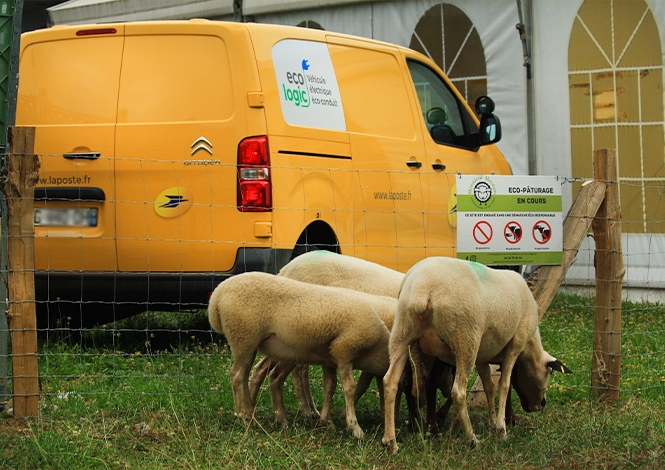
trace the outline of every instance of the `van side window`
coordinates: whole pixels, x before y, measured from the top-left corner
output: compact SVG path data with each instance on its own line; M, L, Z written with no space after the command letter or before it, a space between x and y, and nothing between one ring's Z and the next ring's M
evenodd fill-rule
M469 149L478 146L473 144L474 140L472 134L478 134L478 127L465 108L459 101L456 96L438 74L428 67L421 63L409 60L408 65L417 94L424 120L430 135L435 142L439 144L460 147Z
M330 45L329 48L337 77L344 106L347 129L350 132L398 139L413 140L416 134L416 124L411 113L404 112L411 109L408 86L396 57L392 54L363 48L338 45Z

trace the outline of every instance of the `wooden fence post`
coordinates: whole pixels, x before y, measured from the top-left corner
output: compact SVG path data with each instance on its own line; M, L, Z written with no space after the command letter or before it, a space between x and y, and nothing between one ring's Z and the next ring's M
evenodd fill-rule
M594 331L594 342L592 364L592 390L596 396L609 400L619 399L621 376L621 318L622 282L625 272L622 259L621 234L621 217L616 160L616 150L610 149L594 150L594 179L606 182L606 195L592 224L595 242L596 296Z
M8 236L8 293L9 303L8 316L12 350L12 375L14 416L19 419L29 415L37 415L39 410L39 386L34 271L34 222L33 209L34 191L38 176L39 162L34 152L35 129L31 127L11 127L8 133L10 150L7 165L7 174L3 176L4 193L7 201Z

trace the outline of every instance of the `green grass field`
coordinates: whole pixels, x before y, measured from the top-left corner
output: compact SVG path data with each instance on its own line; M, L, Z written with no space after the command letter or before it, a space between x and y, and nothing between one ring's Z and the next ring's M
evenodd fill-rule
M146 314L85 333L80 339L59 331L42 340L40 355L42 394L40 416L22 421L0 412L0 468L23 469L48 468L377 468L386 469L473 468L665 468L665 310L663 306L625 303L623 309L622 399L614 403L600 403L592 395L590 387L593 313L593 298L558 295L540 325L545 348L575 372L571 375L554 374L548 393L548 403L544 412L527 414L517 408L518 424L508 429L508 439L502 442L489 427L486 408L471 408L471 421L482 444L472 450L465 445L458 420L449 418L440 435L431 437L410 431L401 419L397 434L400 450L396 456L388 456L381 445L383 422L374 385L358 405L358 419L367 436L359 442L348 432L339 416L344 404L340 386L335 396L333 425L320 425L299 415L289 380L285 393L291 426L282 430L274 427L270 398L265 386L259 399L255 421L245 427L233 416L233 402L228 372L232 360L221 336L209 333L205 311L176 317L172 314ZM322 403L320 369L315 368L312 385L316 403Z

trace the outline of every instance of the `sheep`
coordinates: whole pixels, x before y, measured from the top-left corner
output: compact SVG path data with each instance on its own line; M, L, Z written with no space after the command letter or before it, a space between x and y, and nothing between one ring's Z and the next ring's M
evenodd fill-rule
M249 395L248 376L258 349L276 362L280 360L288 374L295 364L318 364L331 369L337 368L342 379L346 404L346 424L356 438L362 438L364 434L357 421L353 398L355 386L353 369L360 369L382 377L387 370L389 363L388 348L389 330L381 319L383 312L396 310L397 299L372 295L341 288L308 284L281 276L258 272L248 272L228 278L215 288L209 302L209 320L212 328L225 336L233 356L233 364L230 371L236 414L244 422L252 418L253 405ZM271 395L276 406L278 420L284 416L284 408L281 384L271 384Z
M352 257L321 250L306 253L295 258L280 270L278 275L313 284L342 287L372 294L397 298L405 274L372 262ZM319 415L314 404L309 386L309 366L298 366L293 370L292 377L301 412L312 418L320 417L323 422L329 418L327 414ZM249 390L252 402L254 403L260 386L271 366L269 358L265 357L254 367L250 380ZM371 384L374 375L363 372L356 385L355 399L356 403ZM407 394L407 402L413 421L416 417L417 406L413 397ZM394 311L382 318L390 331L394 320ZM383 380L377 380L381 401L381 407L383 410ZM324 384L329 387L331 378L327 376L324 368ZM424 387L421 380L413 385L423 391ZM282 374L281 368L272 374ZM411 376L407 376L404 380L409 381ZM330 398L325 396L324 401Z
M281 269L279 275L314 284L338 286L378 295L397 297L405 274L369 261L323 250L311 252L298 256ZM412 395L406 394L413 428L417 417L417 406L412 397L418 389L421 393L424 388L427 399L427 424L429 432L436 433L438 423L444 421L451 405L450 392L453 380L453 369L449 364L420 355L423 359L428 360L428 379L423 382L422 374L417 373ZM329 419L327 415L321 416L316 409L309 386L309 366L297 366L292 373L294 389L302 413L312 418L321 418L323 422ZM250 394L253 404L260 386L272 366L268 357L264 357L255 367L250 378ZM355 402L359 400L371 383L373 376L363 372L356 385ZM444 405L436 412L436 390L439 389L446 400ZM515 420L509 394L505 417L514 424ZM380 392L381 408L383 412L383 383L379 379L377 386ZM394 318L385 319L389 329L391 329ZM324 370L324 384L330 384ZM411 380L407 375L405 382Z
M404 277L403 273L363 259L338 254L323 250L306 253L295 258L287 264L280 270L278 275L314 284L343 287L376 295L398 298L400 287Z
M435 356L457 368L451 394L467 440L474 447L478 442L469 419L466 403L466 385L474 364L482 380L488 403L490 421L502 438L506 437L505 410L511 377L514 370L513 382L518 388L523 407L531 411L541 411L545 405L545 390L552 371L570 372L563 364L543 350L538 325L538 307L524 279L513 271L492 269L477 263L446 257L431 257L416 263L406 274L400 291L397 314L390 338L390 368L384 377L385 405L385 428L382 442L392 454L397 452L393 406L399 377L406 361L408 346L418 342L423 353ZM496 415L494 401L496 390L491 378L489 363L501 363L501 373L499 384L499 409Z

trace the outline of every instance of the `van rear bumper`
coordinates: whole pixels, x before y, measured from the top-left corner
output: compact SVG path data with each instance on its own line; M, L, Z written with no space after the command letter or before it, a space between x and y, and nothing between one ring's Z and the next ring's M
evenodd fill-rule
M39 327L53 326L59 319L63 325L65 318L71 326L77 327L106 323L146 311L180 311L207 308L210 294L219 283L236 274L251 271L260 271L276 274L289 260L293 250L262 248L239 248L235 263L230 271L217 273L109 272L35 271L36 299Z

